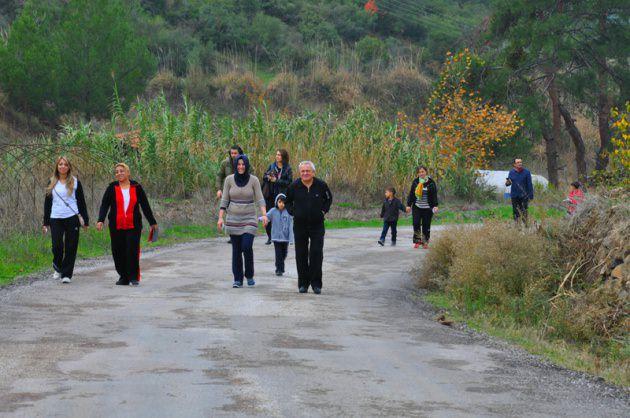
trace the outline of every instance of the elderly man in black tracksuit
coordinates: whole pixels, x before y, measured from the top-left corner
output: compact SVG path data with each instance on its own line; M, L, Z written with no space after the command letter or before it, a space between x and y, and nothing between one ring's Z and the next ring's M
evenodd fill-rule
M315 165L309 161L305 161L299 164L300 178L291 184L287 190L286 208L294 218L294 238L298 276L299 293L306 293L310 285L315 293L320 295L322 286L322 271L324 236L325 232L324 223L325 214L329 211L332 201L332 195L328 186L325 182L315 177Z

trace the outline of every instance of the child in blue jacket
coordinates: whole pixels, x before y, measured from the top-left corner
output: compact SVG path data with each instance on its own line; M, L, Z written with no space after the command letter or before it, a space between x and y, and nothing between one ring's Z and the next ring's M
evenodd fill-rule
M288 252L288 244L293 241L293 218L288 212L285 207L286 198L285 194L279 193L275 200L275 207L266 213L271 224L271 239L274 245L275 253L276 276L282 276L285 271L285 262Z

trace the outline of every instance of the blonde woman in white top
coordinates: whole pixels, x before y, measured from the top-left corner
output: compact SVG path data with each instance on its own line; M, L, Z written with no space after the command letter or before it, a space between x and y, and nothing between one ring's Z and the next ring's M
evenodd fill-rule
M54 171L50 179L46 192L44 207L43 232L51 231L54 275L55 280L61 278L62 283L70 283L72 278L78 248L80 228L88 229L89 219L82 186L79 180L72 175L72 166L69 160L62 156L57 159Z

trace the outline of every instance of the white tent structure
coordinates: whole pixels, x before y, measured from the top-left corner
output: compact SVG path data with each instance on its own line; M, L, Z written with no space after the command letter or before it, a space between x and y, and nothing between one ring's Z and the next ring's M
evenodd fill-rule
M486 170L476 170L478 176L476 180L477 184L486 186L494 189L496 193L505 197L509 197L510 190L510 186L505 186L505 181L510 171ZM535 188L537 184L544 189L548 188L549 181L543 176L532 174L532 182Z

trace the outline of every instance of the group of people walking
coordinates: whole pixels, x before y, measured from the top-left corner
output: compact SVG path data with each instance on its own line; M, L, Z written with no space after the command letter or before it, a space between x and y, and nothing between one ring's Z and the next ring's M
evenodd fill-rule
M232 248L233 288L242 288L246 279L248 286L255 286L253 245L260 221L265 228L268 244L274 244L276 276L283 276L289 245L294 242L299 293L307 293L310 287L317 294L321 293L323 253L325 230L324 221L332 203L332 194L326 182L316 176L315 163L303 160L298 167L299 178L294 179L288 152L283 149L276 150L275 159L265 170L262 182L253 174L249 159L239 146L235 145L230 148L228 157L221 163L217 177L217 196L220 200L217 225L219 230L229 235ZM150 225L150 236L157 236L157 223L144 190L139 183L131 179L129 166L119 162L114 168L115 180L107 186L102 198L96 228L101 231L107 217L113 258L118 277L116 285L138 285L141 278L139 262L141 234L143 226L142 213ZM81 228L88 230L90 220L81 183L73 173L72 163L65 157L59 157L56 163L45 194L43 231L51 231L54 277L68 284L72 279ZM400 212L411 213L413 222L413 246L427 248L430 238L432 217L438 212L438 188L425 166L418 166L405 205L396 196L396 190L392 186L386 189L380 215L383 219L383 228L377 244L383 246L388 233L391 229L391 245L397 245L397 224ZM527 221L528 202L534 197L530 171L523 168L522 160L516 159L505 183L510 186L515 221Z
M315 177L315 165L310 161L303 161L298 166L299 178L294 181L288 153L284 148L276 151L275 160L265 171L262 186L259 179L252 174L249 160L240 147L235 145L230 150L230 156L221 165L217 185L223 180L222 189L217 190L217 196L221 198L217 226L219 230L228 234L232 248L233 288L241 288L246 280L248 286L255 286L253 243L260 220L267 231L267 244L274 243L276 263L276 276L284 275L289 242L294 241L298 276L298 292L307 293L310 287L316 295L321 293L324 236L325 232L324 223L325 214L329 211L332 201L332 193L324 181Z

